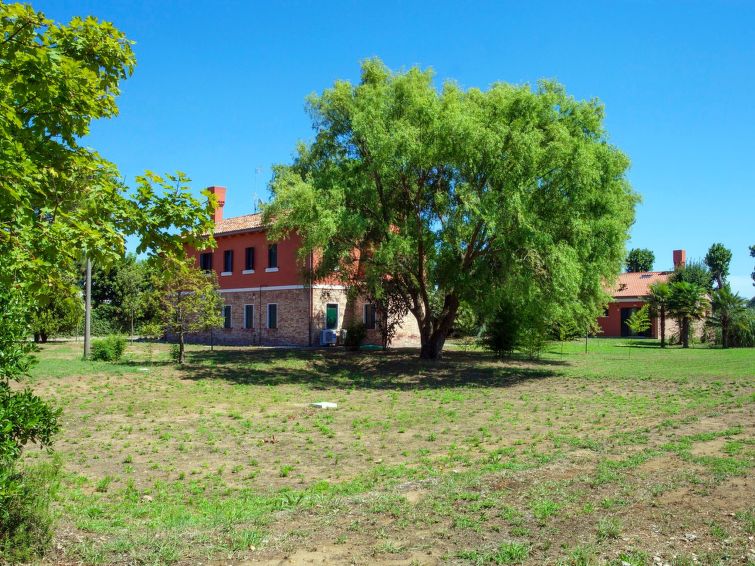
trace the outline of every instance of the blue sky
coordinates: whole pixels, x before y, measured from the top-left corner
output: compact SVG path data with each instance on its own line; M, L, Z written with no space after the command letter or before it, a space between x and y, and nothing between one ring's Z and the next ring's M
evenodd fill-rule
M755 293L750 276L755 260L749 257L748 246L755 243L755 143L752 132L755 125L755 2L488 2L217 2L122 0L78 1L44 0L33 5L58 21L88 13L113 22L134 41L138 62L134 76L123 85L119 118L95 123L87 142L117 164L130 183L143 170L187 172L197 189L213 184L228 186L227 216L251 212L254 197L266 199L271 164L290 161L296 142L311 137L311 125L304 111L304 96L327 87L336 79L358 80L360 60L378 55L394 70L416 65L434 67L439 80L453 79L466 87L485 87L496 81L533 84L540 78L557 78L576 98L600 98L606 106L606 124L611 141L631 157L630 181L642 197L629 246L654 249L657 269L671 268L672 249L685 248L689 258L702 258L711 243L719 241L734 251L730 278L735 289L749 298Z

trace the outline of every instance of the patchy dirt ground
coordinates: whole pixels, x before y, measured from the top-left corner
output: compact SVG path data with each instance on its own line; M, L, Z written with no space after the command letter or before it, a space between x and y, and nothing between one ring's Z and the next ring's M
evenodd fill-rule
M224 348L213 351L193 347L188 365L180 370L167 363L165 345L133 345L124 364L81 363L75 344L48 344L34 376L34 389L64 407L63 432L56 446L66 471L59 500L59 531L49 563L373 564L496 563L558 564L746 564L755 562L755 488L752 471L755 455L755 351L672 350L644 347L628 349L623 341L600 340L585 355L580 344L557 348L539 361L499 361L482 352L449 352L440 363L420 363L411 352L363 353ZM335 411L310 408L315 401L336 401ZM30 463L48 456L30 453Z

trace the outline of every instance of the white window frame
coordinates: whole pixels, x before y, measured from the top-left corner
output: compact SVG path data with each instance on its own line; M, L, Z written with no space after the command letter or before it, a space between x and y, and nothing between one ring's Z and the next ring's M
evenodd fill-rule
M255 304L244 304L244 323L243 328L248 330L255 329ZM247 314L248 310L247 307L251 307L252 312L252 316L251 325L248 325L249 319L248 321Z
M277 329L279 324L279 314L278 303L267 303L266 308L266 328L272 330ZM276 316L275 327L273 328L270 327L270 306L275 304L276 308Z
M224 318L223 329L232 329L233 327L233 312L232 305L228 304L227 304L223 306L223 316ZM229 313L228 317L229 321L229 326L225 327L225 309L229 309Z
M340 309L340 305L337 303L326 303L324 314L324 326L327 330L327 314L329 306L336 306L336 326L331 330L338 330L339 326Z

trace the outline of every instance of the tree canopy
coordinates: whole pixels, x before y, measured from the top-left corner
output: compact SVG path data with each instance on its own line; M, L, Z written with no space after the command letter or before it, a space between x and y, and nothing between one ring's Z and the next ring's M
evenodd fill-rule
M321 258L314 275L359 272L378 296L387 280L419 324L423 358L438 358L462 300L477 307L514 295L529 304L537 304L543 317L570 318L591 326L607 300L604 291L620 271L628 229L633 221L636 197L626 178L629 158L609 143L603 125L603 106L597 101L576 101L556 82L541 82L536 89L496 82L487 90L463 88L447 81L439 91L434 85L432 71L415 68L394 74L377 58L363 62L359 84L340 81L307 101L316 137L311 144L301 144L293 165L276 167L271 187L274 199L265 212L277 236L296 231L303 239L302 254L319 251ZM354 249L360 249L358 272L355 267Z
M710 272L712 281L715 281L717 289L722 289L726 285L726 281L729 274L729 267L732 257L732 252L720 243L713 243L710 247L704 259L704 262Z
M635 248L630 251L626 260L626 268L627 272L647 272L652 271L655 258L654 254L651 249Z

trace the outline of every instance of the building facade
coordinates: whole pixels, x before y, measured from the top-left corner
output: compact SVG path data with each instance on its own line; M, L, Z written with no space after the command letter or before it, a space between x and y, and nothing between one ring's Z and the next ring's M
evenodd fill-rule
M613 300L609 303L603 316L599 317L598 321L601 331L601 336L610 337L628 337L635 336L627 325L626 320L635 312L647 304L651 285L662 282L668 282L674 271L634 272L620 274L616 286L612 292ZM652 316L650 329L641 335L646 337L660 338L660 320ZM684 266L686 261L686 250L673 250L674 269L678 269ZM674 320L667 317L666 324L666 338L679 331Z
M218 344L285 346L321 346L322 330L333 330L340 337L344 328L354 321L364 323L367 333L366 344L382 345L382 336L379 329L380 315L374 305L365 300L350 297L346 287L336 280L307 283L303 273L312 266L313 257L302 260L299 254L300 241L295 235L280 241L269 241L260 213L224 219L222 215L227 191L222 187L209 187L219 202L214 214L216 249L189 250L200 268L215 271L218 277L220 292L224 300L224 325L208 335L196 335L194 339L204 342L211 340ZM414 317L408 314L391 344L398 346L415 346L419 344L419 332Z

